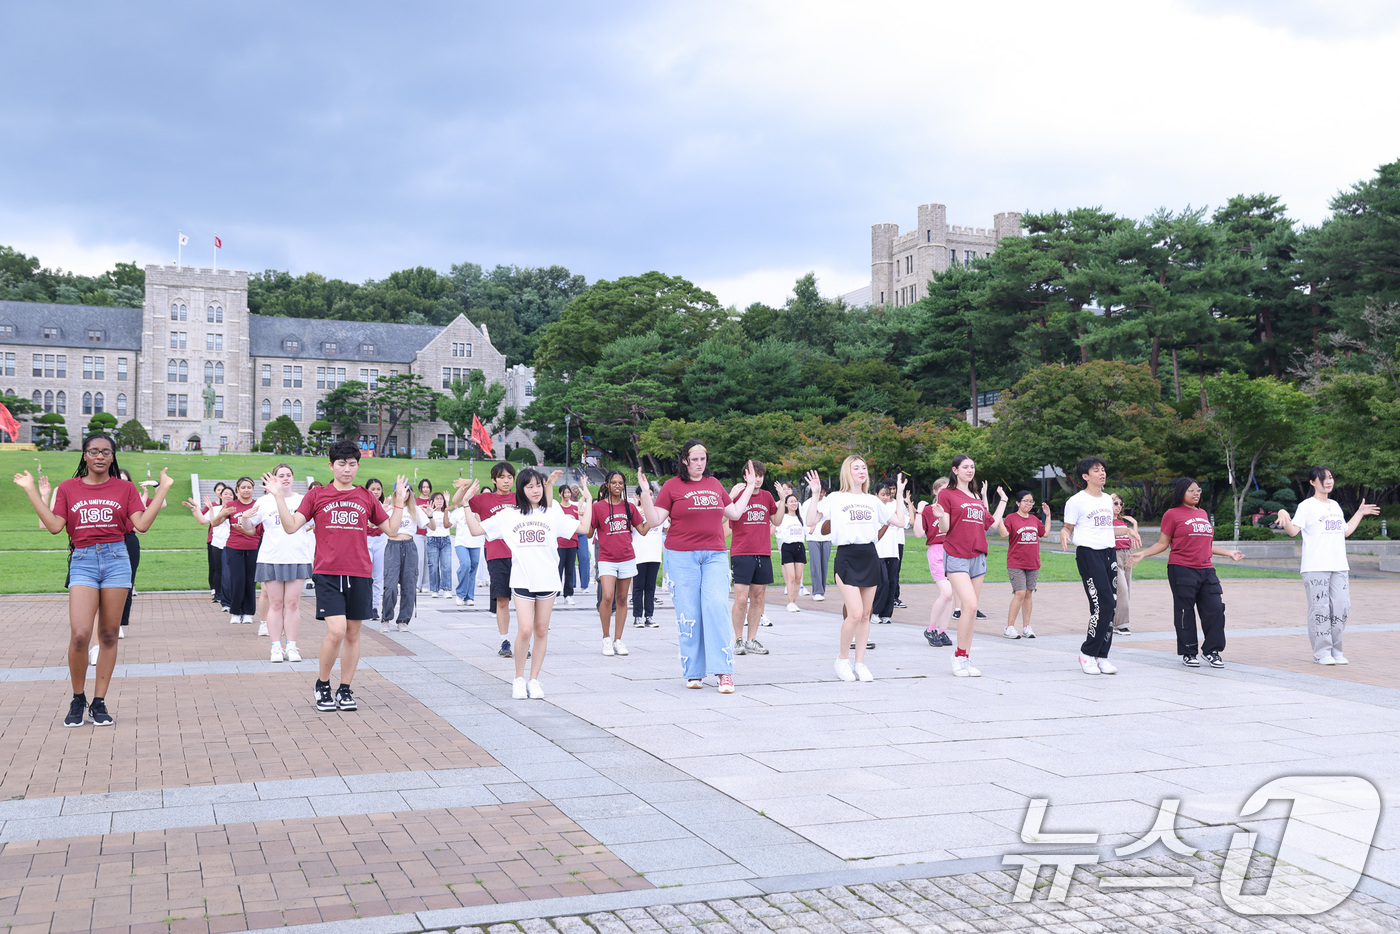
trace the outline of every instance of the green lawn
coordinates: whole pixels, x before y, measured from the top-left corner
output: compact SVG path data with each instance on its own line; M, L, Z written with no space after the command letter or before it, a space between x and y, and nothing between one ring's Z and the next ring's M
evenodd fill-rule
M177 503L190 495L190 475L197 472L202 479L232 480L245 475L257 478L283 460L293 466L299 479L308 473L324 482L330 479L329 463L323 458L231 454L215 455L148 452L118 456L119 462L139 480L145 476L148 462L153 478L164 465L176 481L171 504L148 533L142 536L142 560L137 583L138 590L195 590L207 588L205 530ZM40 526L24 493L8 480L19 470L36 470L36 456L55 485L75 472L80 454L72 452L0 452L0 588L0 593L61 592L68 549L67 535L52 536ZM448 488L459 475L468 475L468 461L368 460L361 463L359 481L375 476L388 482L401 471L412 479L428 478L436 489ZM900 577L903 583L931 583L923 543L913 539L907 545ZM1041 581L1079 581L1072 554L1042 551ZM1221 578L1297 578L1296 571L1235 568L1228 561L1218 565ZM994 543L989 558L988 581L1007 581L1004 545ZM1134 568L1135 580L1166 579L1166 564L1160 560L1149 560ZM489 463L475 462L475 475L482 480L488 476ZM779 554L775 548L773 555L777 577Z

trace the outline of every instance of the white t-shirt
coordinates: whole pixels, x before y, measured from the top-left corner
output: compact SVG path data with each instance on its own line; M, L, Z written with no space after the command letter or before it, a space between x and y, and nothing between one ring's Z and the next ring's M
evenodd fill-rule
M275 499L271 494L265 494L256 501L255 508L247 514L253 526L262 525L264 529L258 552L257 562L263 564L312 564L315 553L314 522L308 521L295 533L288 535L284 530ZM295 512L302 499L302 494L292 492L284 495L288 511Z
M1115 534L1113 528L1113 497L1103 492L1097 498L1084 491L1080 491L1073 495L1066 504L1063 517L1063 524L1073 525L1072 541L1075 546L1093 549L1115 549Z
M635 559L638 564L645 563L660 563L663 557L665 529L669 524L668 518L661 527L650 528L645 536L638 534L634 527L631 533Z
M833 539L830 532L823 534L821 531L822 523L819 518L815 528L807 533L807 542L829 542ZM810 499L803 503L801 513L805 521L809 504L812 504ZM815 514L820 508L820 503L816 503Z
M897 506L896 502L885 503L871 493L833 492L817 504L818 513L822 518L831 520L831 539L837 546L853 544L875 544L880 527L887 524L894 514Z
M786 514L783 518L774 533L780 545L803 542L805 538L805 524L796 516Z
M1299 504L1293 519L1293 524L1301 527L1302 547L1301 573L1349 571L1345 542L1346 521L1341 506L1335 501L1320 502L1316 497L1309 497Z
M899 558L899 548L906 542L906 533L904 528L890 525L876 543L877 555L882 558Z
M558 503L552 503L547 511L537 510L529 515L522 514L515 506L505 507L482 523L488 541L504 539L511 549L510 587L541 593L557 592L563 587L559 571L557 538L575 535L581 520L564 513Z
M439 510L435 510L430 514L436 527L427 529L427 537L449 537L453 531L444 527L444 513Z
M471 534L466 522L464 506L452 510L450 514L452 525L453 543L455 547L480 548L484 546L485 536L475 536Z
M427 514L411 500L402 509L400 524L397 531L391 534L401 536L406 535L411 536L415 535L417 527L426 526ZM392 506L385 506L386 511L392 516Z
M211 541L210 542L214 547L222 549L227 545L231 529L230 523L227 520L214 527ZM208 520L221 506L216 506L204 512L204 517Z

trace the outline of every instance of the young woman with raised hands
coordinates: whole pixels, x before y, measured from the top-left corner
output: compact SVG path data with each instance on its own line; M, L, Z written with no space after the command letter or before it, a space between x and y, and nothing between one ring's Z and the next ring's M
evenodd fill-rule
M940 592L932 607L928 626L924 634L930 647L951 647L953 642L947 633L947 626L952 617L953 591L945 570L945 532L939 520L945 515L937 500L937 495L950 484L948 477L940 477L932 484L931 491L934 501L920 504L915 514L914 535L927 538L927 559L931 577Z
M433 598L446 598L452 588L451 577L452 555L452 523L447 496L441 492L432 494L427 512L426 552L429 576L429 590Z
M1173 503L1161 519L1159 540L1152 546L1131 556L1133 564L1143 559L1169 550L1168 578L1173 600L1173 620L1177 636L1177 652L1185 666L1199 668L1202 653L1212 668L1224 668L1221 656L1226 644L1223 590L1213 565L1213 555L1228 557L1237 562L1243 559L1243 553L1237 550L1218 547L1214 544L1214 529L1208 514L1200 508L1201 488L1193 478L1181 478L1175 481ZM1200 617L1200 641L1197 632L1197 613Z
M762 487L766 473L766 464L751 459L746 462L746 470L751 470L757 478L759 487L753 491L747 507L739 519L730 521L730 564L734 588L734 600L731 612L731 623L735 639L734 650L736 655L767 655L770 651L757 640L757 631L765 610L767 587L775 581L771 557L771 540L773 530L780 520L776 499ZM734 486L730 493L731 500L735 500L743 493L742 484Z
M300 601L305 581L311 577L316 545L313 523L307 523L294 534L288 535L283 528L276 499L269 490L257 500L256 509L243 514L239 520L245 532L251 532L261 526L262 533L254 576L268 599L264 634L270 638L270 661L274 663L302 661L297 643L300 626ZM294 472L290 464L278 464L272 473L273 480L279 487L288 509L297 510L303 496L293 491Z
M849 455L840 467L840 490L818 500L821 482L815 469L805 476L812 494L808 509L831 523L832 538L836 547L835 568L836 581L843 600L843 615L835 671L840 680L869 682L875 679L864 661L875 592L882 579L883 566L877 554L875 544L882 528L893 520L903 524L907 521L904 499L906 479L902 473L897 476L895 498L887 503L869 492L869 469L863 456ZM849 654L853 640L855 656L853 665Z
M647 526L645 535L633 529L632 542L637 564L637 576L634 580L632 591L633 628L660 628L653 620L656 604L656 589L664 548L665 528ZM641 496L640 491L633 493L636 509L641 510Z
M781 518L775 533L779 545L781 565L784 582L787 612L800 612L796 601L802 589L803 572L807 563L805 546L806 530L801 514L801 504L797 495L784 485L779 489L783 496Z
M371 621L379 619L384 587L384 559L388 538L377 526L371 525L367 532L367 547L371 558L372 574L372 596ZM382 504L385 503L385 494L382 482L377 478L371 478L363 484L363 488Z
M632 581L637 573L637 564L632 542L632 529L644 535L649 528L640 510L626 499L626 479L620 471L612 470L607 473L598 498L587 510L580 509L581 517L577 529L585 534L597 530L597 549L595 573L599 589L598 613L602 630L602 654L606 656L627 656L628 651L622 639L628 608L628 596Z
M1350 610L1349 587L1349 565L1345 548L1345 539L1355 532L1363 517L1380 515L1380 508L1363 500L1349 521L1345 519L1341 506L1329 497L1336 484L1331 470L1324 466L1314 466L1308 476L1315 494L1299 504L1294 516L1281 509L1278 514L1279 525L1289 536L1302 535L1301 574L1309 607L1307 626L1315 662L1325 665L1344 665L1349 663L1342 650L1343 636Z
M235 498L224 504L211 520L216 525L225 522L230 523L229 537L224 553L230 612L229 622L233 624L249 624L254 620L256 613L256 563L262 530L260 526L250 535L239 522L243 514L258 509L254 497L254 483L251 477L238 478L234 485Z
M759 482L751 467L744 468L745 488L736 502L708 469L708 452L701 442L691 439L682 446L680 473L666 481L654 500L644 472L638 471L638 485L642 495L642 512L649 525L659 525L671 519L664 552L677 617L680 656L687 688L699 689L706 674L718 675L720 693L734 694L732 630L728 605L729 571L722 524L724 519L737 520L745 511Z
M823 603L826 599L826 587L832 548L832 541L828 523L820 519L818 510L811 508L814 499L818 502L830 493L830 482L822 479L820 486L820 492L808 500L803 509L808 552L810 557L811 587L812 601ZM812 522L807 516L816 516L818 521Z
M1046 535L1051 519L1051 510L1048 503L1041 503L1043 521L1032 514L1035 506L1035 496L1031 491L1023 490L1016 494L1016 511L1003 519L998 512L998 533L1008 540L1007 563L1008 576L1013 589L1004 636L1009 639L1036 638L1031 623L1033 604L1039 570L1041 566L1040 541ZM1020 631L1016 625L1018 615L1023 619ZM998 495L1005 501L1005 492L999 486Z
M1123 499L1117 494L1112 494L1113 514L1114 546L1118 569L1117 575L1115 607L1113 624L1116 632L1122 634L1130 634L1130 596L1132 571L1128 557L1133 549L1142 547L1137 521L1125 513Z
M37 482L27 470L16 474L13 481L25 492L44 527L53 535L66 531L71 539L68 572L70 634L68 660L73 692L64 726L79 727L89 718L96 726L112 725L113 719L104 702L115 664L120 617L133 579L123 535L129 530L146 532L155 520L173 483L164 468L149 504L144 503L135 485L119 477L114 440L100 431L85 438L75 476L58 484L52 510L46 500L46 478ZM99 643L93 699L89 706L85 693L88 651L95 624Z
M516 482L515 505L500 509L484 522L469 506L465 514L466 523L472 534L485 536L488 542L507 539L511 553L510 582L517 621L517 633L514 654L515 676L511 692L514 699L544 699L544 691L540 678L547 650L548 630L553 607L562 585L558 567L558 538L575 534L580 520L568 515L547 494L547 485L553 481L536 469L527 467L520 472ZM581 490L580 510L586 513L591 506L586 487ZM464 496L470 504L476 492L477 483L473 480ZM529 679L525 672L527 659L529 664Z
M951 663L953 674L959 677L980 677L980 670L971 664L970 651L982 586L986 574L988 546L986 532L996 521L985 500L985 482L980 497L974 485L976 470L975 460L966 455L956 455L952 462L948 485L938 493L937 503L943 514L937 518L944 535L944 559L945 571L961 608L958 618L956 649ZM1007 503L1003 492L998 515Z
M574 596L578 569L577 565L579 541L577 534L560 538L557 544L559 551L560 570L562 583L562 598L565 606L575 606ZM573 488L566 483L559 491L559 500L562 511L571 518L583 519L575 499Z

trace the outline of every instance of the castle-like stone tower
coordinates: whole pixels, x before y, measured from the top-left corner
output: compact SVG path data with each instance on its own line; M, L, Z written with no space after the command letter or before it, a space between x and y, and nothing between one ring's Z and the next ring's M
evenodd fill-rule
M870 304L905 305L924 297L929 279L956 264L970 265L973 260L991 254L1002 239L1021 236L1021 214L1017 212L996 213L992 228L949 226L946 221L946 205L930 203L918 206L918 225L916 229L901 235L897 224L885 223L872 225Z

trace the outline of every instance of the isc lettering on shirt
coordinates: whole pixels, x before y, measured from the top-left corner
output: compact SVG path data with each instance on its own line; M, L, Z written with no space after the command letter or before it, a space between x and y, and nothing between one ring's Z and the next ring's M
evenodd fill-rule
M551 536L550 531L546 529L527 527L523 527L518 529L519 544L539 544L546 543Z
M1345 526L1345 519L1328 518L1323 521L1323 532L1339 532L1344 530Z
M848 506L845 510L847 517L850 522L866 522L873 521L875 517L873 510L865 506Z
M1039 540L1038 530L1034 527L1023 527L1018 532L1018 543L1025 544L1038 544Z
M1111 513L1097 513L1092 516L1092 525L1096 528L1113 528L1113 523L1112 514Z
M114 513L113 508L109 506L83 506L78 509L80 522L84 524L109 523L113 521Z
M1190 527L1190 534L1195 535L1206 535L1213 536L1213 528L1208 519L1197 519L1187 520Z
M692 508L717 508L721 506L719 497L716 493L709 491L696 491L685 494L691 503Z
M982 507L974 505L965 505L965 516L968 521L979 520L983 520L985 515Z

